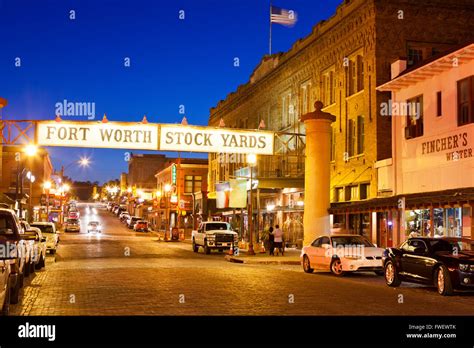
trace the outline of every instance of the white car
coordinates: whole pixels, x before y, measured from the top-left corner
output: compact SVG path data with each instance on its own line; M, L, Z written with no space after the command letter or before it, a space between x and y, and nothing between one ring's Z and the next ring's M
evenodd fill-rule
M364 237L359 235L341 234L342 235L322 236L317 238L311 245L303 247L300 257L303 268L306 273L311 273L315 270L330 271L335 275L340 276L346 272L367 271L373 271L378 275L384 275L383 271L382 256L384 249L377 247Z
M34 222L30 224L32 227L36 227L40 229L44 237L46 237L46 245L48 252L49 250L52 255L56 252L58 243L59 243L59 235L54 223L50 222Z
M97 221L90 221L87 226L87 233L94 232L102 233L101 232L101 224Z

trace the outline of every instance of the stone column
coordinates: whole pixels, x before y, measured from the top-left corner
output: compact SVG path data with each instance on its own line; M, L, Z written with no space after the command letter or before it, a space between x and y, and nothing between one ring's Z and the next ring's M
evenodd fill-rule
M329 215L328 210L330 207L330 162L331 140L331 123L337 120L335 116L322 111L323 103L318 100L315 104L315 111L301 116L301 121L305 123L306 133L305 166L305 194L304 198L305 202L304 217L304 245L308 245L317 237L321 235L328 235L330 231Z

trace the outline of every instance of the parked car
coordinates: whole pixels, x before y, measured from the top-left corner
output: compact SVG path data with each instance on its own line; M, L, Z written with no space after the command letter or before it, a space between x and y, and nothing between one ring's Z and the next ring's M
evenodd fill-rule
M391 287L396 287L400 285L402 281L427 284L435 286L439 294L445 296L453 294L454 290L461 289L469 289L474 290L474 240L466 238L434 238L419 237L415 238L410 238L397 248L389 248L384 251L384 264L386 284Z
M23 286L24 277L26 277L29 270L29 255L31 255L29 248L30 241L34 241L35 237L25 233L14 210L4 208L0 208L0 242L7 247L2 250L7 253L5 255L1 255L3 260L7 260L10 265L10 272L9 281L10 291L9 295L11 304L18 304L20 288Z
M118 210L120 207L117 205L112 208L112 213L116 215Z
M30 256L32 261L30 265L30 273L34 272L35 269L40 269L45 267L46 261L46 239L39 228L30 226L26 220L20 220L20 224L23 228L25 232L30 232L31 234L35 234L36 238L33 244L32 252Z
M133 228L135 232L136 231L148 232L148 221L144 220L137 220Z
M80 221L77 219L70 219L66 220L65 226L64 228L65 232L80 232Z
M11 289L10 280L11 275L10 256L8 255L0 255L0 268L1 272L0 277L0 315L5 316L9 314ZM6 242L0 242L2 250L7 250Z
M382 257L384 249L377 247L364 237L359 235L341 234L342 235L322 236L317 238L309 245L302 248L300 258L303 268L306 273L311 273L315 270L331 271L335 276L342 276L345 272L368 271L372 271L379 275L384 275L383 270Z
M101 233L101 225L99 221L90 221L87 226L87 233L94 232Z
M57 248L58 244L60 241L59 235L54 223L50 222L34 222L30 225L33 227L36 227L40 229L44 237L46 237L46 246L48 251L52 254L56 253Z
M122 213L122 216L119 218L122 223L127 223L127 221L130 217L130 214L126 213L124 213L126 214Z
M71 219L79 219L80 215L79 211L69 211L68 213L68 217L66 218Z
M127 221L127 225L129 229L133 229L134 226L137 221L141 220L141 217L135 216L131 216Z
M126 207L123 207L121 206L116 210L115 215L120 216L120 215L122 212L126 212L127 208L126 210Z
M217 222L207 221L200 224L197 230L192 231L192 247L194 252L198 252L200 245L204 248L205 254L210 254L211 250L214 249L221 251L227 250L237 245L238 239L238 234L232 230L230 224L226 222Z

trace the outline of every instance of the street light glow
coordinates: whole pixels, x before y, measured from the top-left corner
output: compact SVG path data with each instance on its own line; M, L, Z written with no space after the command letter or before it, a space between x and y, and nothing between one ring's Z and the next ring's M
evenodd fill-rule
M164 188L165 192L169 192L171 189L171 185L170 184L166 184Z
M52 184L51 183L50 181L46 181L45 183L44 181L43 187L48 190L51 189Z
M79 165L83 167L88 167L90 163L90 159L86 157L82 157L79 161Z
M24 147L24 153L28 156L32 156L36 155L38 151L38 147L36 145L30 144Z
M252 153L251 153L247 155L247 161L249 165L255 165L257 161L257 157L256 154Z
M64 184L63 187L62 186L64 192L68 192L70 190L70 186L68 184Z

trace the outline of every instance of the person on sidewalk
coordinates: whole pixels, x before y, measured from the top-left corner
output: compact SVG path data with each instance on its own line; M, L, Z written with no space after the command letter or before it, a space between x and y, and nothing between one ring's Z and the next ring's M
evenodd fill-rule
M273 232L274 238L274 247L278 249L282 256L284 255L283 240L283 231L279 228L279 224L275 226L275 231Z
M274 231L273 227L270 227L269 230L268 239L269 251L269 255L274 256L274 238L273 231Z

